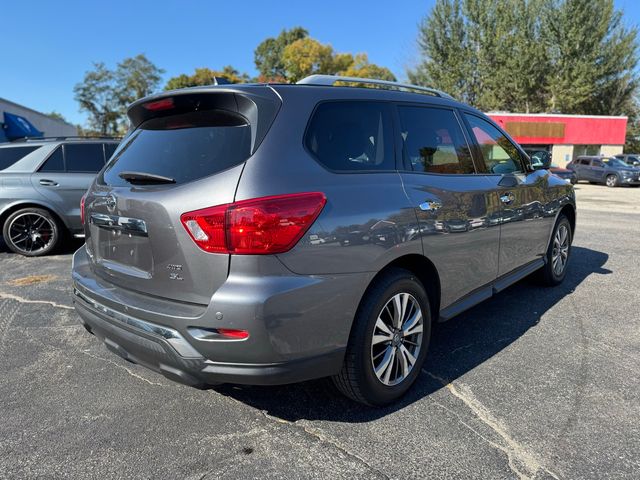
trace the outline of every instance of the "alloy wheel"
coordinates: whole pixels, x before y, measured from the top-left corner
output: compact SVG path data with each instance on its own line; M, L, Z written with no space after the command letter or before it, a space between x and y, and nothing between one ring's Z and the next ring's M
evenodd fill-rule
M43 251L49 248L54 240L55 234L54 226L50 219L37 213L30 212L19 215L14 218L8 228L9 240L16 249L27 254L31 254Z
M606 185L610 187L615 187L617 182L617 178L613 175L611 175L606 178Z
M376 376L380 382L387 386L393 386L402 382L411 372L419 356L423 338L423 317L420 305L416 299L410 293L397 293L384 306L379 314L375 323L371 346L371 362Z
M553 271L556 276L560 276L563 272L568 261L569 249L569 231L567 225L562 224L557 230L554 237L552 256L552 265Z

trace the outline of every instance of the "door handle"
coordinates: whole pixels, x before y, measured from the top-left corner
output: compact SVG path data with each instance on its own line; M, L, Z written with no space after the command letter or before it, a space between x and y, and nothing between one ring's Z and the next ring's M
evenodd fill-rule
M515 199L515 195L511 192L507 192L500 195L500 201L504 204L508 205L512 203Z
M46 186L54 186L54 187L59 185L58 183L52 180L46 179L40 179L39 182L41 185Z
M419 207L422 211L435 211L441 208L442 206L441 202L435 201L429 201L429 200L420 204Z

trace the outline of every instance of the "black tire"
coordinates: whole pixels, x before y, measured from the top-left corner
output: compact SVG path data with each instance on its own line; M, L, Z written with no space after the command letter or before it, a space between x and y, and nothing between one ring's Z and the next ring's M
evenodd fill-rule
M568 218L564 214L560 214L553 231L546 255L546 262L544 267L537 272L537 279L542 285L551 287L556 286L563 282L567 272L569 263L571 256L571 249L573 237L573 232ZM562 228L566 228L567 236L567 242L566 259L562 270L559 274L554 266L554 258L556 250L555 240L558 233Z
M29 207L15 211L7 218L3 226L2 232L4 240L8 248L14 252L22 255L32 257L46 255L52 252L57 248L63 233L60 223L54 215L46 209ZM16 236L20 233L16 230L23 230L24 240L22 236ZM27 230L28 228L35 233L32 236ZM35 231L39 229L39 233Z
M620 182L618 176L614 174L610 174L606 176L605 181L605 185L612 188L614 187L618 187Z
M352 328L342 369L332 380L341 393L358 402L371 406L384 406L397 400L406 393L418 377L427 354L431 330L431 316L428 296L421 282L409 271L394 267L382 275L369 287L358 308ZM399 333L394 336L392 341L380 343L374 347L372 343L377 320L385 314L383 310L395 296L409 294L410 303L419 305L422 315L422 329L420 341L413 336L401 337ZM391 349L397 352L415 347L410 345L409 338L416 340L419 345L415 362L406 375L394 385L386 385L374 372L374 348ZM389 368L396 364L396 374L400 374L402 364L408 357L399 352L397 364L394 356ZM400 337L400 344L396 344L396 337ZM407 307L408 316L412 315Z

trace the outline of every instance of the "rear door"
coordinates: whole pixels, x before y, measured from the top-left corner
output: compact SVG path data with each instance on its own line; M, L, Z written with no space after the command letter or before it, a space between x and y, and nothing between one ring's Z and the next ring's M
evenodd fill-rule
M498 276L502 276L542 256L546 249L552 218L545 218L545 205L547 200L549 172L545 170L527 171L524 157L504 132L484 118L471 113L465 113L464 115L484 164L483 168L486 173L486 178L492 183L492 187L498 194L501 208L500 229L500 247Z
M80 200L90 185L98 171L103 168L105 163L104 148L103 143L78 143L61 145L54 150L36 173L32 174L32 183L36 189L52 203L60 214L64 216L65 221L69 228L75 231L82 229L80 218Z
M402 179L407 194L415 209L424 253L435 265L440 275L443 308L474 290L495 280L498 270L499 234L499 223L500 209L494 187L484 176L476 173L468 142L457 114L454 109L431 106L401 104L397 106L400 143L403 161Z
M266 98L255 99L250 95L242 96L227 92L203 94L188 93L133 106L129 114L136 129L123 141L91 189L85 201L85 220L86 244L94 272L115 285L146 294L199 304L208 304L214 292L227 278L230 256L225 253L212 253L202 250L189 235L181 222L181 214L233 202L236 188L246 159L252 154L276 113L279 102L271 90L261 87ZM132 173L162 176L166 181L138 180L130 178Z
M589 168L588 166L589 176L588 180L593 181L599 182L603 182L605 175L606 171L605 164L601 160L597 159L592 159Z

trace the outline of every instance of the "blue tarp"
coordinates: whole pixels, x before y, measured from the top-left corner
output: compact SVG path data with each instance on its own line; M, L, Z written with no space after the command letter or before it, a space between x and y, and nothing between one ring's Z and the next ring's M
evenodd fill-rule
M4 112L4 127L3 127L5 136L10 140L28 137L39 137L43 136L43 133L34 127L28 120L23 117L9 113Z

